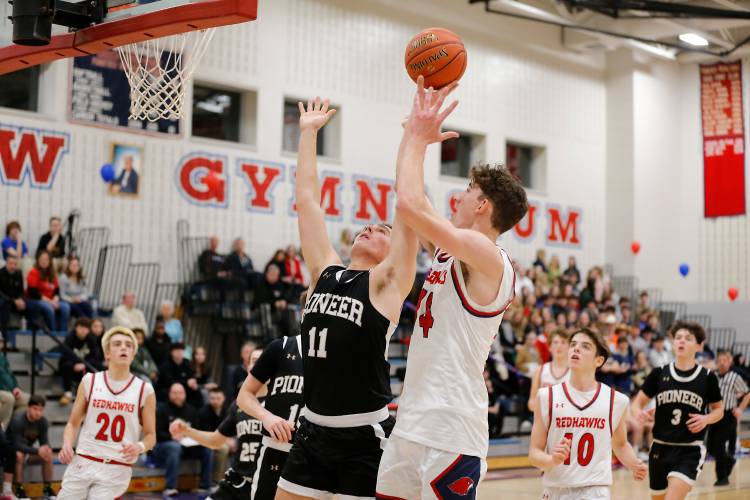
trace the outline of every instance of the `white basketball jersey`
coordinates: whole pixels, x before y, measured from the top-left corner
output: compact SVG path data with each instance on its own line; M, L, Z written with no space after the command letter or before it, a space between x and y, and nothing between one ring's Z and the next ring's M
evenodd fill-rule
M542 365L540 376L540 388L543 388L558 384L562 382L567 382L570 378L570 371L568 367L563 374L559 377L555 377L552 366L552 362L547 362Z
M503 313L513 299L515 275L510 259L504 251L498 248L504 262L504 271L497 296L488 306L479 306L469 297L459 260L438 249L420 295L415 326L410 344L404 388L398 402L399 408L394 433L403 438L441 450L485 458L488 448L488 424L487 420L488 394L483 377L483 371L492 343L498 332Z
M142 426L140 416L141 409L147 396L154 393L150 384L132 375L129 381L117 384L119 388L113 388L113 382L108 380L107 370L99 373L85 375L82 381L87 394L87 411L79 437L76 453L106 460L125 462L122 455L122 445L128 443L137 443L140 439Z
M569 457L564 463L545 472L543 478L543 486L548 487L570 487L607 486L612 484L612 434L619 424L627 408L628 399L625 395L615 391L605 384L598 383L596 391L589 393L577 392L568 381L539 390L542 419L548 430L546 451L551 454L555 446L565 438L571 439L571 449Z

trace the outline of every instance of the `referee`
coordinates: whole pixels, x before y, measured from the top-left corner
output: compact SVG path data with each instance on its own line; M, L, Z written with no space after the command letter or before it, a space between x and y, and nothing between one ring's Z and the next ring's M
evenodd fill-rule
M732 369L733 360L731 352L727 350L718 350L716 360L717 372L721 394L724 402L724 417L718 422L709 427L707 446L709 452L714 456L716 464L716 473L717 479L714 486L723 486L729 484L729 477L735 462L735 449L737 437L737 426L739 418L750 402L750 393L747 385L740 375ZM737 402L741 397L742 399L738 406Z

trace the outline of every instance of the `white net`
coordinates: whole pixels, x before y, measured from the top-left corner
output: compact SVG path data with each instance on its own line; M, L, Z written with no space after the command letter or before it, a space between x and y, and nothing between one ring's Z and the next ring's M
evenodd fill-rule
M118 49L129 83L131 100L130 119L157 121L161 119L178 120L182 115L187 84L211 41L215 32L214 28L203 30L196 30L173 36L153 39L123 46Z

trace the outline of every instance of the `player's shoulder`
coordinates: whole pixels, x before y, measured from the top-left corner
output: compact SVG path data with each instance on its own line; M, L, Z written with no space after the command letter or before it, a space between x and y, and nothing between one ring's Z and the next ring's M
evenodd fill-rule
M614 395L614 401L615 405L625 405L629 404L630 400L628 396L610 387L610 392L611 390Z

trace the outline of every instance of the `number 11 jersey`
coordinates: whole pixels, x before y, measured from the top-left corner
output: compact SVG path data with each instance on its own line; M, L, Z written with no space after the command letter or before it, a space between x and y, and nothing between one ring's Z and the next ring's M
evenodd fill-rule
M386 406L392 398L387 353L388 344L396 325L376 310L369 298L370 273L366 270L349 270L334 264L323 271L305 305L301 331L304 381L303 397L306 407L303 415L311 422L329 426L351 426L375 424L388 417Z

